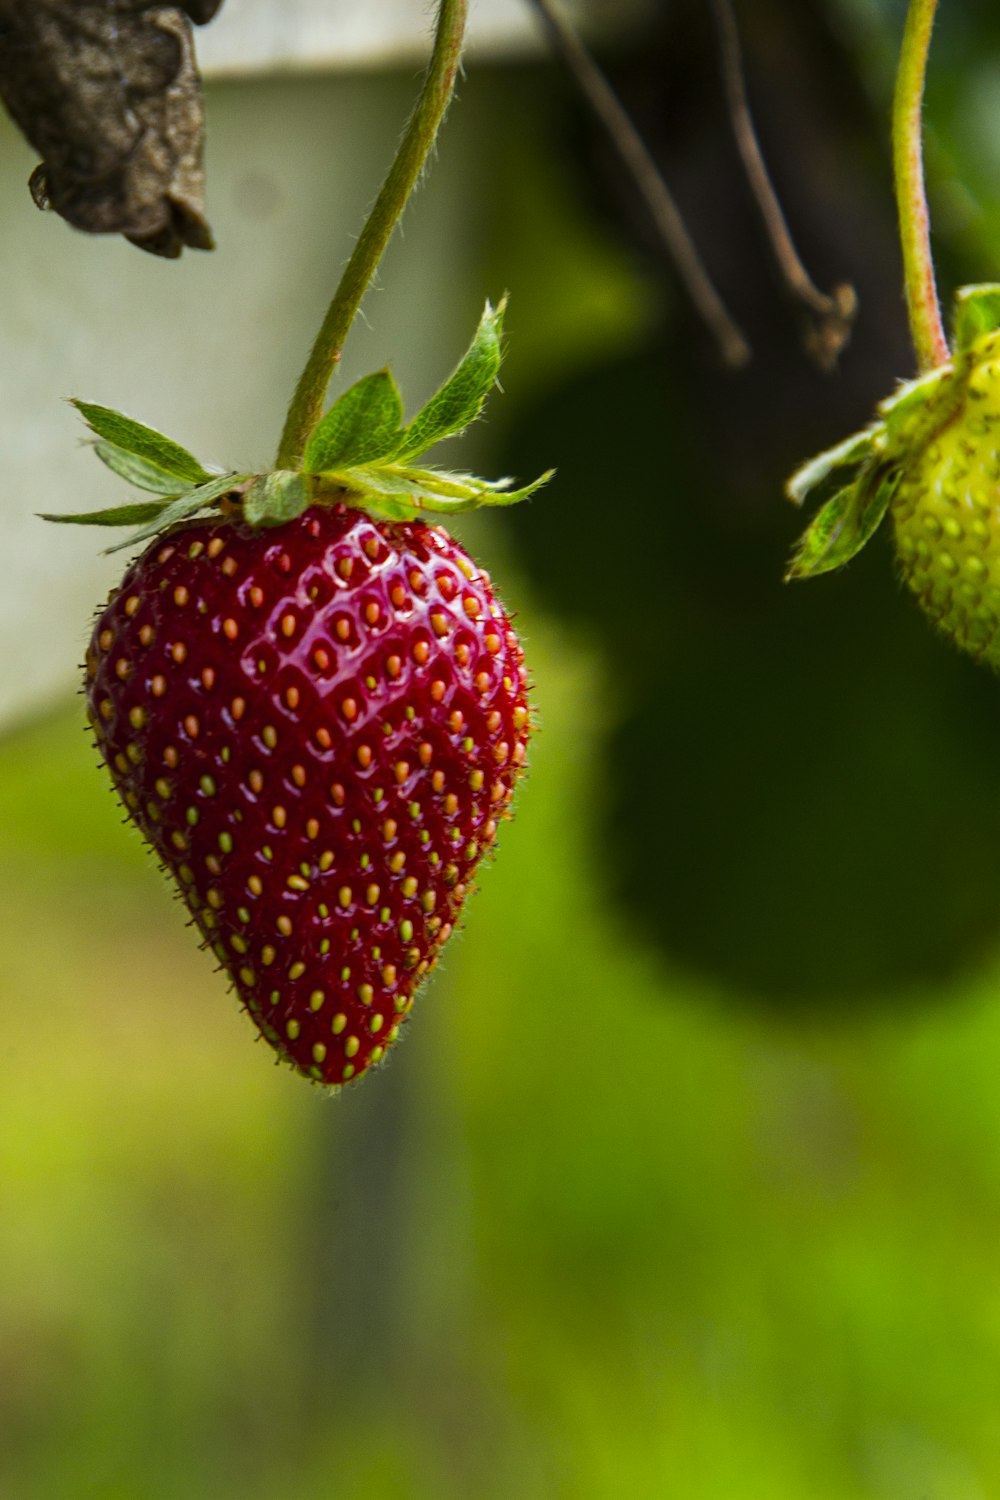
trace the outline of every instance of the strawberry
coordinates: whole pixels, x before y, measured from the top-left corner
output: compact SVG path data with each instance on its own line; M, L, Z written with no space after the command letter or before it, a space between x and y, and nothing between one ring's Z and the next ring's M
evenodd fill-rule
M182 525L154 541L129 570L96 623L88 657L88 715L120 796L161 863L177 881L188 908L265 1038L302 1072L331 1085L361 1075L395 1040L419 985L454 927L481 856L491 847L525 757L529 723L521 647L486 577L442 528L380 522L340 505L314 506L275 533L213 520Z
M878 408L878 419L868 428L803 467L789 482L788 495L799 504L807 497L824 502L800 542L788 576L806 578L842 565L862 548L887 513L891 516L901 573L929 618L961 648L996 668L1000 667L1000 285L963 288L957 295L952 359L904 386Z
M132 540L152 538L97 618L87 656L88 717L119 794L265 1038L298 1072L332 1087L363 1075L395 1041L415 995L453 930L481 859L492 847L524 763L530 723L522 649L488 578L445 531L422 520L422 511L510 501L530 492L413 466L412 458L477 415L499 360L500 311L488 309L471 350L450 380L406 428L389 372L367 377L343 395L313 431L301 471L214 477L171 440L108 409L77 402L109 467L162 498L77 519L107 524L145 523Z

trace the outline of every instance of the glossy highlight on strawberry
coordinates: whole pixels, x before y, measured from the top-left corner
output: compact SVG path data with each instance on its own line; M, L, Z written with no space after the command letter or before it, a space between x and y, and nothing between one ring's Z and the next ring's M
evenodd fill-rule
M394 1043L419 987L451 934L481 858L492 846L523 766L530 724L522 650L488 577L444 530L415 520L394 524L341 504L314 505L281 527L257 529L225 517L190 520L157 536L129 569L96 622L87 658L89 718L119 794L180 893L264 1037L302 1074L334 1087L361 1075Z

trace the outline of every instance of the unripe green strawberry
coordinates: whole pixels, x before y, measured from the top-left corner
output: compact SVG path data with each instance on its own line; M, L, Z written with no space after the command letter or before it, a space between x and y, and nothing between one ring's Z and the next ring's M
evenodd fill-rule
M1000 285L965 288L957 294L954 353L948 362L903 387L880 406L876 423L803 467L788 484L788 496L798 504L807 499L822 501L820 511L799 542L788 576L801 579L837 568L860 551L888 511L891 517L902 576L933 623L971 655L1000 669Z
M1000 668L1000 334L992 333L976 341L943 386L940 413L933 430L917 444L915 452L902 458L900 476L890 507L902 575L931 619L966 651Z

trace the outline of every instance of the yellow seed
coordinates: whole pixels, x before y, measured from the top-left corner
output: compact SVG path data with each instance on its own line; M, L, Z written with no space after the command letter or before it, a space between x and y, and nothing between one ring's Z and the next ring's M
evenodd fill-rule
M371 984L366 983L358 986L358 997L363 1005L367 1006L372 1004L374 996L374 991Z
M289 979L293 981L299 979L305 972L306 966L303 962L299 961L290 966L288 973Z
M310 996L309 1004L312 1011L318 1011L324 1003L325 999L325 992L321 990L314 990Z
M334 1034L338 1035L343 1032L347 1024L347 1018L345 1014L341 1012L334 1015L332 1022L331 1029Z
M291 1019L286 1024L286 1034L289 1040L294 1041L298 1039L300 1032L300 1025L299 1021L295 1019Z
M355 1036L350 1036L345 1040L344 1047L344 1052L347 1057L352 1058L357 1055L360 1048L360 1040Z
M312 1050L312 1057L317 1064L323 1064L327 1055L327 1049L324 1043L314 1043Z

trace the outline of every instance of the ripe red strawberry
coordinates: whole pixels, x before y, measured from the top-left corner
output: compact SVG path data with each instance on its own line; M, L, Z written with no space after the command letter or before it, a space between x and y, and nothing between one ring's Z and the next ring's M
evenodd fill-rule
M300 1072L334 1086L361 1074L395 1041L417 989L452 931L480 859L493 843L525 758L529 719L522 651L488 578L444 530L415 521L391 523L334 503L312 506L283 526L254 530L238 520L198 519L166 531L132 564L97 621L88 655L88 711L100 748L127 808L166 869L264 1036Z

